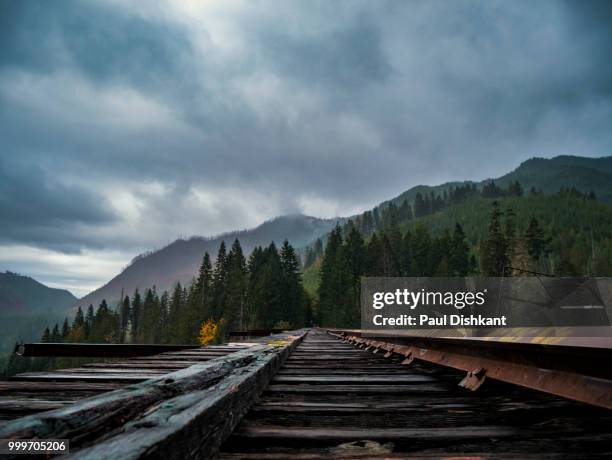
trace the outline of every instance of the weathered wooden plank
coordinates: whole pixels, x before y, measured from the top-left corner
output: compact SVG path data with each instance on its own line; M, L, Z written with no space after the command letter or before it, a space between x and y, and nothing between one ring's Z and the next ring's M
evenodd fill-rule
M345 384L349 385L360 384L379 384L383 385L404 384L431 382L437 381L431 377L422 375L386 375L378 376L367 374L369 375L355 376L318 375L316 376L297 376L277 375L273 380L273 384L285 384L289 383L302 384L333 384L338 385Z
M519 437L525 434L524 430L518 430L514 427L500 426L481 426L457 427L433 429L429 428L421 429L416 428L406 429L398 428L380 429L375 427L367 428L346 428L338 427L334 429L313 427L280 427L245 423L240 425L233 433L234 439L257 439L259 443L273 442L277 443L288 442L295 442L302 443L306 442L335 443L368 440L375 440L381 442L404 440L417 441L426 441L432 443L451 440L460 442L472 439L483 439L513 437Z
M83 365L83 367L88 368L117 369L151 369L166 370L168 371L181 369L187 367L192 364L196 364L197 362L186 363L184 362L178 363L156 362L137 362L134 361L130 362L104 363L92 363Z
M433 429L463 426L479 425L484 426L494 426L500 423L500 415L504 416L502 425L530 429L526 435L538 437L542 431L546 430L552 420L567 434L594 434L603 427L609 427L612 417L600 416L596 423L592 422L594 414L573 412L566 407L551 408L547 407L526 407L505 413L482 405L468 405L461 407L450 408L438 407L389 408L385 411L374 412L349 410L329 410L325 411L305 410L286 411L269 409L263 410L256 405L244 421L248 424L271 425L279 427L287 427L304 426L335 429L339 427L361 428L366 429L374 427L382 429L401 428L428 428Z
M225 356L227 355L216 356L218 357L206 356L175 356L161 355L157 355L152 357L132 358L129 360L138 361L143 361L150 362L154 361L171 362L204 362L209 361L216 358Z
M383 369L375 370L353 369L339 369L321 368L317 369L307 368L299 368L297 369L282 369L278 372L277 376L322 376L345 375L364 375L367 371L367 375L377 375L381 376L388 375L402 375L417 374L412 371L404 369Z
M380 385L312 385L307 384L299 385L271 384L266 390L267 393L284 393L288 394L292 393L315 394L379 394L383 391ZM438 393L448 391L448 386L440 384L429 384L425 385L390 385L384 387L384 392L388 394L399 394L408 395L420 393Z
M181 394L151 408L140 418L124 425L115 434L94 445L75 452L71 458L122 459L139 458L143 456L168 459L181 459L194 457L210 458L216 454L221 443L231 432L242 416L247 411L292 350L301 339L304 333L295 336L287 335L272 337L273 345L254 347L250 355L255 358L223 376L219 382L205 390L196 390ZM240 352L224 358L230 360L237 357Z
M0 412L4 414L10 413L15 415L15 417L33 413L51 410L67 406L74 403L76 400L50 400L35 398L12 398L0 397Z
M47 413L43 418L35 415L16 420L0 429L0 438L69 438L75 446L104 434L122 425L125 421L137 416L150 407L173 396L208 387L229 373L234 367L247 365L253 359L248 352L239 352L210 363L199 364L173 373L158 377L83 401L72 406Z
M358 408L366 410L377 411L392 413L396 409L404 409L424 411L467 409L473 412L486 411L507 413L529 409L550 408L552 414L557 408L565 414L575 413L578 409L581 416L590 417L601 417L601 412L591 408L575 405L565 400L531 399L522 398L519 402L514 397L501 396L482 398L471 393L458 393L448 392L443 394L429 395L414 395L408 398L399 398L395 395L378 394L370 395L360 395L359 399L351 395L295 395L269 394L255 405L253 410L260 408L285 411L298 410L304 411L321 409L340 410Z
M36 381L40 382L55 381L71 381L94 382L121 382L126 383L139 382L150 378L150 374L113 374L109 373L91 374L52 372L34 372L30 373L24 373L11 377L11 381L27 381L32 382Z
M16 392L33 392L37 393L42 392L63 392L67 391L74 392L105 392L114 390L120 388L126 384L115 382L68 382L64 381L60 382L28 382L6 381L0 381L0 391L3 395L12 394Z
M195 348L200 348L200 345L171 345L149 344L101 344L79 343L25 343L17 345L15 352L23 356L54 357L118 357L133 356L154 355L165 351Z
M165 357L169 359L173 359L175 357L193 357L197 358L206 357L213 357L224 356L235 352L238 350L230 352L220 351L217 352L213 351L208 351L178 352L162 353L153 356Z
M132 368L110 367L98 368L100 367L84 368L78 368L58 369L53 371L53 373L66 374L84 374L88 375L105 374L126 374L149 375L156 375L169 373L167 370L146 368L140 369Z
M467 455L460 452L453 455L448 455L448 451L438 450L425 451L421 450L417 453L399 453L395 451L392 443L382 444L368 440L341 444L333 447L312 448L305 451L300 448L294 448L287 446L283 448L276 448L274 452L223 452L220 457L221 460L316 460L339 459L377 459L381 460L426 459L452 458L458 460L471 460L485 458L494 458L500 460L514 460L518 458L526 460L584 460L584 454L548 451L537 454L526 454L522 451L519 455L511 453L496 453L495 455L477 450L470 450ZM606 459L606 456L590 456L596 458Z
M331 363L324 361L315 361L291 359L283 366L284 369L299 368L310 368L314 369L319 368L326 368L339 369L350 368L367 370L368 369L398 369L397 364L386 360L384 361L373 361L369 359L347 362L339 362ZM410 366L408 368L417 367L415 366Z
M370 358L371 361L377 361L375 357L367 356L355 355L339 356L327 354L312 354L314 355L298 356L294 356L291 361L293 362L298 361L324 361L328 362L343 361L361 361Z

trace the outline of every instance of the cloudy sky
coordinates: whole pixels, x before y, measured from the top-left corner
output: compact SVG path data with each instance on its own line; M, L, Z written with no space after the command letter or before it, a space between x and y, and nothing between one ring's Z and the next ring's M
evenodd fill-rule
M419 183L432 184L455 179L479 179L501 175L529 157L565 154L599 156L612 154L612 2L602 1L327 1L155 1L2 1L0 13L0 270L10 269L82 295L105 282L138 253L167 244L179 236L206 235L253 226L275 215L298 212L326 217L356 213Z

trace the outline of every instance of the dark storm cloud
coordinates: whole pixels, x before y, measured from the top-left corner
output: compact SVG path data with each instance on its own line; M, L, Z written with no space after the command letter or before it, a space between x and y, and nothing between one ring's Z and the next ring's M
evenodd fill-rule
M335 90L340 89L349 93L369 84L385 81L392 69L386 59L380 45L381 33L378 25L369 23L365 18L361 21L347 27L340 25L337 30L328 31L310 36L297 36L284 30L265 29L254 32L259 36L260 50L266 62L274 70L303 82L309 82L313 85L323 85Z
M222 2L214 7L197 2L185 12L176 4L104 2L3 2L0 9L0 130L2 153L16 165L38 164L40 181L29 181L27 168L10 170L11 189L19 192L2 196L6 212L0 239L56 247L63 237L87 246L132 247L139 241L146 247L170 240L179 233L210 233L254 224L277 213L299 211L346 214L375 204L420 183L481 178L505 173L529 157L571 154L600 156L612 153L612 83L610 2L570 1L416 1L408 2ZM25 215L20 210L27 196L40 211ZM71 231L70 221L97 231Z
M116 218L109 206L98 196L89 191L77 186L69 186L56 183L42 170L38 166L9 165L0 161L0 236L0 244L19 242L45 246L66 251L74 251L92 243L86 235L79 237L78 230L80 225L105 225L113 222Z
M0 67L15 67L41 72L50 72L66 67L73 67L95 81L114 80L125 80L140 86L154 83L162 79L180 77L184 70L188 70L180 60L181 56L189 52L190 44L183 33L175 28L157 21L148 21L142 18L128 15L116 8L87 1L63 0L59 2L49 2L37 0L24 0L17 2L3 2L0 6L0 41L4 44L0 49Z

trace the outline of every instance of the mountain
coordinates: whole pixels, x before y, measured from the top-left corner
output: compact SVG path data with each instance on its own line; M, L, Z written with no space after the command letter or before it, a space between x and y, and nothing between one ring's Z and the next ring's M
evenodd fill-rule
M480 182L462 181L450 182L435 186L420 185L411 188L391 200L381 203L383 207L390 202L399 205L405 200L412 204L417 193L425 194L432 192L440 194L452 187L467 184L475 184L480 189L487 183L493 181L502 188L506 188L510 182L518 181L526 192L534 187L548 193L558 192L561 187L569 188L573 187L580 191L587 193L594 191L599 201L612 205L612 156L595 158L572 156L558 156L550 159L540 158L533 158L525 161L517 168L511 172L496 178L486 179Z
M177 240L160 250L137 256L128 267L106 284L81 299L78 304L85 307L90 304L97 305L104 299L112 305L120 298L122 291L131 294L135 288L144 289L155 285L158 291L171 289L176 282L188 283L196 273L201 263L204 252L208 251L212 258L215 257L220 243L224 240L229 249L234 239L238 238L246 255L257 246L267 246L273 241L279 246L287 238L295 248L304 246L329 231L335 225L336 219L322 219L298 214L283 216L267 221L253 229L230 232L211 238L197 237Z
M0 315L5 316L9 315L14 316L18 316L45 313L62 313L78 299L69 292L68 290L51 288L29 277L19 275L8 271L4 273L0 273Z
M16 341L22 341L38 340L44 327L64 319L68 309L78 300L68 290L50 288L29 277L8 272L0 274L0 352L5 352L11 350Z
M569 188L573 187L582 192L587 193L594 190L598 200L608 204L612 204L612 157L591 158L572 156L559 156L551 159L535 158L525 161L515 170L495 180L496 184L504 188L512 181L519 181L525 190L529 190L531 187L540 188L546 193L558 192L561 187Z

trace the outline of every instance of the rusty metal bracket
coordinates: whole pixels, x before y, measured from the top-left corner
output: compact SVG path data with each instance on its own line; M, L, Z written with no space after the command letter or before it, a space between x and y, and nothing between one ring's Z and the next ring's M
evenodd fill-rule
M414 355L410 352L409 352L403 356L405 356L405 357L400 364L403 365L409 365L413 363L415 358L414 359Z
M468 371L465 377L459 382L459 386L468 389L472 391L476 391L484 382L486 378L486 368L480 368L470 371Z

